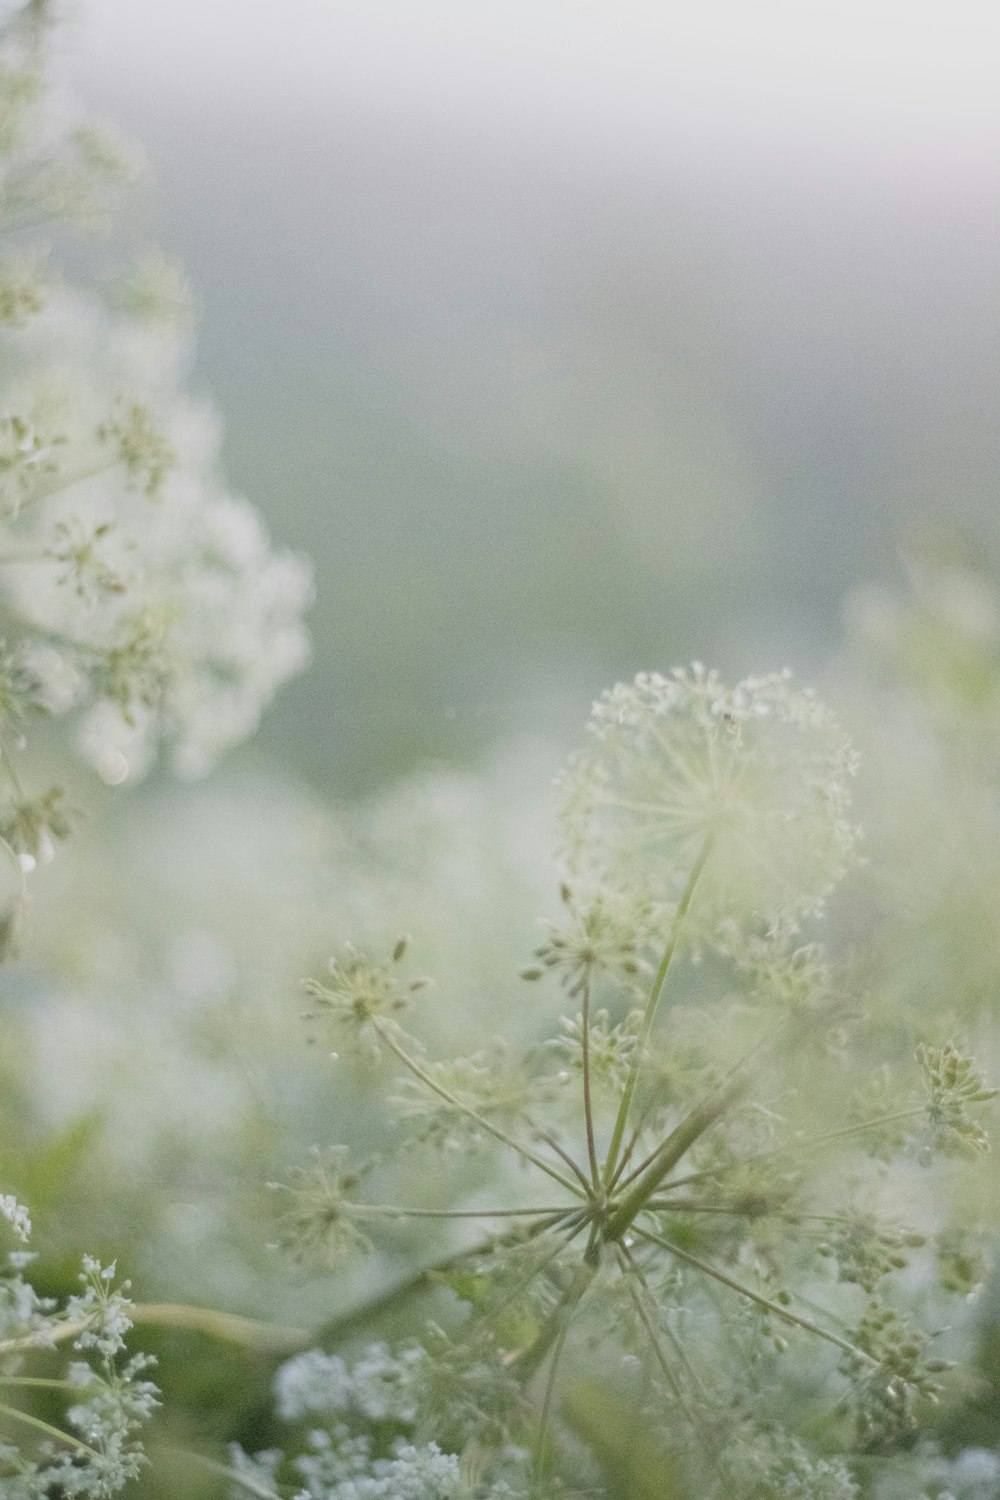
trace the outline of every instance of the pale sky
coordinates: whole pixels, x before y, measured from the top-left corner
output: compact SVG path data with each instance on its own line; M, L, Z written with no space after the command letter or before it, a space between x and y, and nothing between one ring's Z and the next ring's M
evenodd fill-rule
M684 4L655 0L160 0L77 0L73 68L92 102L125 94L175 109L312 115L357 108L559 141L590 136L635 151L647 143L693 136L705 147L792 138L849 154L891 153L934 168L960 162L992 171L1000 139L1000 4L993 0L702 0Z

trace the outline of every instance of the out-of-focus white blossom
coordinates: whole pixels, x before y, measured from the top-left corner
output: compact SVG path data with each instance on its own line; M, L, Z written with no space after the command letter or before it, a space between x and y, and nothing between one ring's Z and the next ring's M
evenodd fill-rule
M710 938L720 920L755 928L793 930L800 917L816 912L851 860L857 834L848 817L849 783L855 769L854 751L834 717L809 690L796 689L787 673L751 678L730 689L716 675L698 665L664 676L646 673L609 691L594 705L589 744L574 758L561 780L563 837L569 873L611 893L662 906L676 902L697 864L704 863L695 909L695 925Z
M192 306L182 274L162 256L148 255L123 274L102 274L95 287L73 286L46 238L53 228L104 220L135 165L112 131L97 127L51 86L47 68L49 6L0 2L0 506L0 640L6 669L0 689L0 768L4 772L0 832L8 843L26 798L12 758L34 713L73 716L77 746L111 785L143 775L162 749L177 773L188 778L206 773L226 749L251 734L276 689L305 665L309 647L301 618L312 594L310 571L303 559L274 552L261 519L248 502L227 492L218 472L219 430L210 410L184 393L191 358Z
M186 351L174 335L136 340L132 325L63 292L26 328L9 335L18 372L6 391L20 426L50 458L38 480L22 481L8 504L7 540L0 547L0 581L8 614L26 647L33 648L43 694L62 711L78 708L80 749L109 783L141 776L163 744L177 772L190 777L205 773L226 748L251 734L275 689L307 662L308 644L301 618L312 592L309 568L300 558L274 554L259 516L248 503L227 493L214 475L218 438L212 416L180 393ZM61 684L75 683L72 697Z
M26 1243L30 1237L31 1225L30 1217L27 1210L23 1205L19 1204L14 1196L9 1194L0 1194L0 1216L7 1220L17 1238Z

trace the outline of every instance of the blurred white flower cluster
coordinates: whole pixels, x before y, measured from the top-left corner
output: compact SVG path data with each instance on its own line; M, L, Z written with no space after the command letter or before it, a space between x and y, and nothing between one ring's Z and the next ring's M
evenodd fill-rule
M617 684L594 705L588 746L574 757L561 782L564 849L570 881L615 898L630 897L652 908L682 900L685 881L699 880L697 925L703 940L732 948L740 932L793 933L804 916L818 914L827 895L852 862L857 834L846 813L857 756L835 717L809 691L794 687L788 672L750 678L731 689L697 663L666 676L641 672L633 683Z
M23 794L11 758L34 714L74 715L77 747L108 784L140 777L161 750L181 776L203 775L226 748L251 734L275 689L304 666L309 650L302 618L312 592L309 566L299 557L275 553L256 510L227 492L218 477L219 432L211 413L183 390L190 357L191 316L183 281L172 266L152 256L119 278L101 280L101 293L68 285L39 236L69 220L92 219L105 209L127 169L121 151L87 124L81 126L45 84L46 7L30 5L0 13L0 663L0 751L8 782L2 834L28 868L66 828L53 800L41 807Z

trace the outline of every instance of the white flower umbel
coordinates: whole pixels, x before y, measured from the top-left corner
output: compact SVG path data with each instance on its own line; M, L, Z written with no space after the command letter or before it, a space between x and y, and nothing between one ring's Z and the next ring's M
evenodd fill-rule
M262 709L281 683L305 666L309 647L301 619L311 593L310 569L301 559L274 553L260 519L249 503L227 493L216 476L218 437L211 415L181 394L181 380L187 355L183 342L160 324L144 329L64 293L26 327L7 336L19 373L7 388L7 400L50 458L9 500L2 583L13 626L27 645L46 645L49 676L75 677L75 706L80 711L79 744L84 754L110 783L140 776L164 744L176 771L188 776L205 773L227 747L253 733Z
M11 758L33 713L75 714L78 747L109 784L139 777L163 748L176 772L191 777L207 771L226 748L251 734L276 688L305 665L309 649L301 618L311 593L310 569L300 558L275 554L259 517L249 503L226 492L218 473L218 433L212 414L183 391L191 360L192 309L177 269L155 255L126 272L104 266L93 288L76 287L61 269L50 231L105 220L131 167L119 145L56 93L47 77L51 7L0 2L0 567L0 759L9 809L0 808L0 834L18 855L38 856L16 840L16 819L27 800Z
M667 676L645 673L608 691L594 706L588 744L571 763L561 779L563 844L569 873L611 893L668 908L682 902L694 879L699 887L687 925L703 940L712 941L723 918L730 948L734 921L748 932L793 930L804 915L815 913L850 863L857 834L848 817L849 784L856 767L851 744L833 716L810 691L794 687L789 672L750 678L730 689L713 673L696 664Z
M0 1495L6 1500L49 1500L53 1495L108 1500L137 1476L146 1461L138 1434L158 1404L156 1387L144 1376L154 1361L142 1354L125 1358L125 1336L132 1326L127 1283L114 1287L115 1268L85 1256L80 1279L83 1291L62 1301L38 1295L24 1274L34 1256L21 1249L0 1260ZM9 1220L18 1239L25 1241L31 1229L26 1212L10 1195L0 1195L0 1217ZM83 1357L71 1360L61 1376L52 1373L51 1351L69 1342ZM40 1395L65 1402L64 1426L53 1425L48 1409L36 1410L32 1399ZM32 1354L43 1350L51 1356L37 1371L30 1364Z

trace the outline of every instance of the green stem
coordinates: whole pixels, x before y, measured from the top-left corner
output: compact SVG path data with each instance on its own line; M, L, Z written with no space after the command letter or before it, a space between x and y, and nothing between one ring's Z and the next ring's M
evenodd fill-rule
M308 1342L310 1335L307 1330L275 1325L228 1312L192 1305L166 1303L154 1304L139 1303L128 1309L132 1324L138 1324L185 1329L242 1346L280 1352L299 1348Z
M717 1085L717 1092L721 1094L729 1089L743 1073L749 1064L765 1049L780 1039L786 1028L782 1025L759 1039L728 1071ZM663 1148L661 1144L648 1154L621 1182L622 1189L626 1189L641 1176L659 1155ZM620 1179L628 1158L633 1150L640 1134L637 1128L615 1174L610 1190Z
M487 1119L438 1082L402 1048L382 1021L376 1017L372 1023L381 1038L392 1052L411 1072L433 1092L471 1119L483 1130L515 1151L525 1160L530 1162L578 1197L584 1196L577 1184L565 1176L554 1167Z
M639 1265L624 1246L616 1245L616 1254L635 1308L646 1332L658 1364L677 1400L692 1427L699 1432L710 1453L714 1454L715 1445L711 1433L696 1407L692 1406L664 1354L652 1316L639 1291L632 1283L633 1276L639 1282L642 1292L652 1301L647 1282ZM688 1359L672 1330L664 1324L664 1329L691 1376L697 1379Z
M872 1367L878 1363L863 1350L821 1325L794 1313L780 1304L762 1295L661 1236L636 1226L635 1231L638 1237L657 1245L679 1260L720 1283L784 1322L804 1330L850 1354Z
M279 1496L264 1484L234 1469L191 1450L164 1446L160 1451L183 1458L187 1461L195 1463L213 1473L238 1485L260 1500L280 1500Z
M830 1225L848 1225L853 1222L849 1216L844 1214L809 1212L782 1209L768 1210L758 1213L738 1203L722 1204L705 1203L694 1199L676 1199L670 1197L662 1199L652 1198L644 1205L645 1211L656 1212L702 1213L742 1217L752 1220L756 1218L774 1218L793 1223L820 1223Z
M542 1364L549 1351L563 1335L564 1328L586 1293L597 1271L597 1264L585 1258L577 1268L574 1276L550 1315L545 1325L534 1341L512 1363L512 1369L524 1380L530 1378Z
M527 1290L535 1279L546 1271L551 1264L582 1231L585 1226L585 1220L581 1220L572 1230L563 1242L558 1243L530 1268L528 1272L518 1279L499 1302L485 1308L480 1321L492 1319L517 1300L520 1295Z
M562 1218L574 1211L569 1208L540 1207L536 1208L469 1209L422 1209L388 1205L364 1205L353 1206L353 1216L360 1218L423 1218L446 1219L518 1217L540 1217L544 1216Z
M688 1409L682 1387L661 1348L657 1332L649 1316L639 1292L633 1284L632 1277L638 1269L622 1245L616 1245L615 1249L620 1268L625 1278L630 1297L646 1332L658 1364L676 1399L695 1426L696 1422Z
M0 1375L0 1385L11 1385L27 1387L74 1390L79 1392L83 1388L74 1382L64 1379L36 1377Z
M763 1161L768 1161L801 1151L806 1151L886 1125L900 1122L927 1113L927 1106L922 1104L879 1117L875 1117L803 1140L793 1141L783 1146L762 1151L712 1169L705 1169L664 1184L664 1191L670 1191L707 1179L714 1179L720 1176Z
M611 1180L615 1170L641 1068L643 1057L670 967L675 954L680 932L693 898L697 884L711 851L713 836L710 830L692 867L676 909L669 936L646 1003L615 1123L603 1175L606 1186Z
M738 1076L726 1086L713 1092L690 1110L653 1155L606 1223L605 1232L607 1240L615 1240L625 1232L662 1183L664 1178L695 1143L725 1112L746 1087L746 1081Z
M647 1108L641 1115L638 1123L634 1126L628 1142L609 1182L606 1191L612 1193L624 1174L634 1154L651 1112Z
M537 1136L560 1156L573 1173L588 1199L593 1198L592 1185L584 1173L566 1149L562 1147L554 1135L547 1131L540 1131Z
M590 1067L590 979L584 981L582 996L582 1085L588 1156L593 1187L596 1193L600 1185L600 1174L595 1143Z
M468 1260L491 1253L499 1246L518 1244L535 1237L562 1220L564 1216L561 1210L556 1219L543 1219L532 1225L523 1235L520 1231L486 1239L471 1247L453 1252L416 1271L387 1289L359 1303L340 1316L323 1324L315 1341L321 1344L341 1339L357 1328L370 1324L371 1320L391 1312L394 1308L433 1283L433 1278ZM581 1215L586 1210L576 1210Z
M0 1415L19 1421L43 1433L50 1439L55 1439L72 1447L77 1451L99 1461L103 1457L98 1451L75 1436L39 1418L0 1402Z
M546 1385L540 1417L539 1429L536 1441L533 1468L535 1486L540 1485L543 1478L548 1428L558 1370L569 1327L572 1309L563 1324L556 1340Z
M92 1326L93 1319L79 1319L58 1324L55 1328L46 1328L43 1333L28 1334L0 1341L0 1356L31 1350L45 1351L56 1344L77 1336Z

